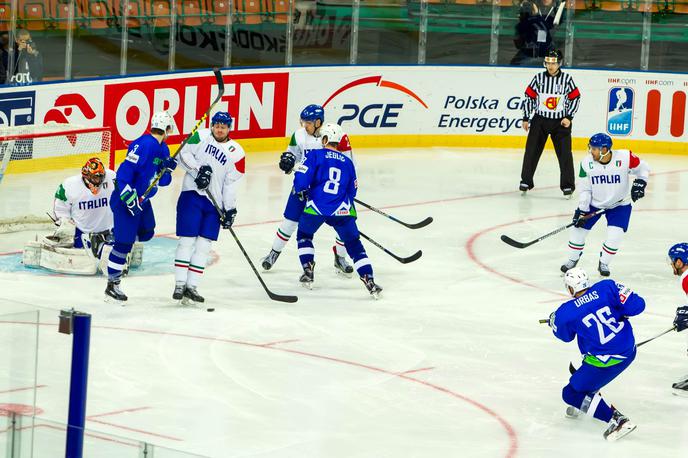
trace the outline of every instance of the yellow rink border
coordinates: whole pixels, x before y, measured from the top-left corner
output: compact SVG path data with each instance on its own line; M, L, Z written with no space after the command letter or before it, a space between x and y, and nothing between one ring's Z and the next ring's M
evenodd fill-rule
M525 136L489 135L356 135L351 138L354 150L360 148L398 148L401 153L405 148L442 147L483 148L512 148L522 149L525 145ZM11 174L41 172L50 170L73 169L79 170L89 157L98 156L106 165L108 161L108 154L97 152L93 154L83 154L65 157L57 157L11 161L6 173ZM621 138L614 138L614 147L620 149L630 149L639 154L657 154L688 155L688 142L675 142L644 140L628 140ZM238 140L247 153L269 152L278 153L285 151L289 140L288 136L262 139L244 139ZM573 151L586 151L588 138L577 138L573 137ZM121 150L116 153L115 164L119 164L124 158L126 151ZM549 139L545 148L552 149L552 143ZM170 145L170 149L173 153L179 145Z

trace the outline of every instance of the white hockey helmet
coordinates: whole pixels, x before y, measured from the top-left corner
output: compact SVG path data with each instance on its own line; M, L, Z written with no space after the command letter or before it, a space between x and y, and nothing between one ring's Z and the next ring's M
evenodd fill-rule
M564 278L564 283L568 291L573 295L577 293L590 287L589 277L586 272L581 267L575 267L570 269L565 273Z
M328 140L328 143L339 143L344 135L343 130L338 124L332 123L326 123L324 126L320 127L318 135L322 138L326 136Z
M168 127L173 127L173 121L171 115L166 111L159 111L154 113L151 119L150 127L162 130L162 131L166 131Z

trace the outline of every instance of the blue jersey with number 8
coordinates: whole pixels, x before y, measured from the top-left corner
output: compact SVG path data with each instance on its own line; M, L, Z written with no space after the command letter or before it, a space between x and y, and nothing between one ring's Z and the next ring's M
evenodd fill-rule
M311 150L304 161L295 168L294 188L297 193L308 189L309 198L304 212L312 214L327 216L356 216L353 200L356 194L357 186L357 179L354 165L351 159L337 151L324 148Z
M581 354L587 355L585 361L596 366L608 366L619 362L632 354L636 345L631 324L625 318L639 314L646 308L644 299L627 287L608 279L594 284L585 293L562 304L555 312L552 328L556 337L566 342L571 342L576 335Z

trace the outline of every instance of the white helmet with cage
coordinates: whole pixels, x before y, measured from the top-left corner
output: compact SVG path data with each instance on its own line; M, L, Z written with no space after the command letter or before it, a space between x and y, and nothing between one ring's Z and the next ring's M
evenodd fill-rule
M571 296L590 287L589 278L586 271L579 267L575 267L570 269L565 273L564 278L564 283Z
M150 125L151 129L155 128L164 131L166 131L168 127L172 127L173 125L172 117L170 115L167 111L158 111L153 114Z
M328 123L319 128L319 137L327 137L329 143L339 143L344 135L343 130L338 124L332 123Z

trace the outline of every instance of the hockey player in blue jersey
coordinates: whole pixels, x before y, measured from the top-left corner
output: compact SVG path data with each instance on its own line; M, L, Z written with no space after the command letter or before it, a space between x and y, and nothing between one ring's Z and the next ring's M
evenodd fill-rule
M299 256L304 272L299 281L306 287L311 289L314 278L314 253L313 236L323 223L333 227L344 244L347 252L354 262L354 267L370 294L377 300L382 288L374 282L372 266L361 242L356 222L356 212L353 204L357 189L356 173L352 160L337 150L344 134L340 125L329 123L321 127L320 132L322 148L311 150L304 161L295 168L294 193L305 203L305 209L299 219L297 234Z
M286 174L291 174L297 164L303 162L311 150L321 148L319 129L324 125L325 113L322 105L310 104L303 109L300 115L301 128L295 131L292 135L286 152L282 153L279 163L279 168ZM280 224L276 232L270 253L260 260L263 269L268 270L272 268L297 227L299 219L304 209L305 203L298 200L294 193L290 193L283 215L284 219ZM337 237L333 246L334 256L334 265L336 272L346 277L350 277L354 269L346 260L346 251L343 241ZM338 151L353 160L353 152L347 135L344 133L338 144Z
M154 236L155 220L150 200L158 190L155 186L145 199L140 198L159 172L165 171L158 182L158 186L168 186L171 181L171 176L168 172L174 170L176 162L170 155L166 140L172 131L173 120L166 111L154 113L151 119L151 132L140 137L129 145L126 158L119 167L116 174L116 188L109 200L114 219L113 233L115 242L108 260L108 280L105 299L110 298L122 303L128 299L119 287L127 256L135 241L148 241Z
M608 279L590 285L587 273L582 268L571 268L565 273L564 280L566 288L573 298L563 304L550 315L549 324L557 338L565 342L571 342L575 337L583 357L582 365L570 378L562 393L563 400L571 407L567 408L567 416L573 418L582 412L608 423L608 427L603 435L606 440L614 441L633 431L636 427L629 419L603 400L599 390L613 380L631 364L637 354L632 327L628 318L639 314L646 308L644 299L627 287Z

